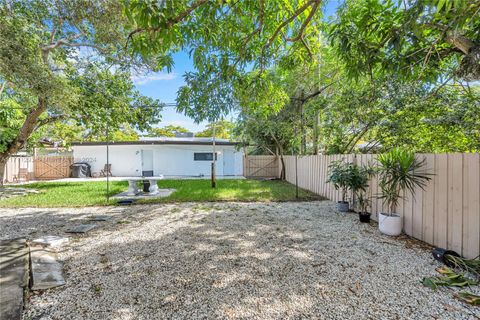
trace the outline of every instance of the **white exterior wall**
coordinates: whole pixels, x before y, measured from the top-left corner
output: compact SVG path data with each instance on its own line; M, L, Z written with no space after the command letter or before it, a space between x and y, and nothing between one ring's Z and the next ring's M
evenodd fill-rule
M194 152L212 152L212 146L206 145L177 145L165 144L163 145L109 145L109 161L112 165L112 174L115 176L141 176L142 170L141 150L152 150L154 155L153 159L154 175L177 176L196 176L200 175L209 176L211 172L211 161L194 161ZM236 151L234 146L216 146L216 150L218 154L216 170L218 176L224 176L224 166L226 166L225 173L233 172L237 176L243 175L243 152L240 150ZM99 172L103 169L106 162L106 146L76 145L73 148L74 162L88 162L91 166L92 173ZM224 156L225 152L233 152L233 157L228 157L234 161L224 162Z

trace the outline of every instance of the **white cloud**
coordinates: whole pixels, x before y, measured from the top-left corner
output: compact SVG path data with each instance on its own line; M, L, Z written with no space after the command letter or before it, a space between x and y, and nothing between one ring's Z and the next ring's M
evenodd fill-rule
M132 81L133 81L135 85L143 85L150 82L157 81L166 81L175 79L178 76L174 73L168 73L156 72L158 73L154 73L143 75L133 75L132 77Z

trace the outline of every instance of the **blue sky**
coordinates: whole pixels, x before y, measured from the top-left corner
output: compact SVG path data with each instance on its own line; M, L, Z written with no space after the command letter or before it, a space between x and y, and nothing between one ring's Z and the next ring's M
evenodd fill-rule
M171 73L163 73L161 72L148 75L143 77L139 76L134 78L134 82L138 90L143 94L150 97L155 98L167 103L175 102L177 91L184 84L183 77L184 72L194 71L193 61L186 52L181 52L173 55L174 67ZM176 112L175 108L170 107L163 110L162 115L162 120L157 126L162 127L168 125L180 125L194 132L202 131L205 127L206 123L195 124L190 118ZM325 8L326 17L333 15L338 5L339 0L328 2Z
M147 76L134 78L134 82L138 90L143 94L150 97L158 99L162 102L169 103L174 103L176 99L178 89L184 84L183 75L186 72L195 70L194 69L193 63L186 52L181 52L173 55L174 67L171 73L162 73L162 72L151 74ZM176 112L175 108L169 107L162 110L162 120L157 126L162 127L168 125L180 125L193 132L202 131L207 123L196 124L189 118Z

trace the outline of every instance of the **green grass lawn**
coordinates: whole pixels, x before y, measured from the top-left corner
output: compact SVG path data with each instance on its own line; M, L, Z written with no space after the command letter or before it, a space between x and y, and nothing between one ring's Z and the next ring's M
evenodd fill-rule
M159 188L172 188L177 190L173 194L165 198L139 200L137 203L187 202L188 201L282 201L297 200L295 196L295 186L283 181L234 180L217 180L217 188L212 189L209 180L164 180L158 182ZM22 187L37 189L40 193L0 200L0 207L72 207L102 205L112 205L116 203L114 199L107 203L106 198L106 182L45 182L20 186ZM110 196L114 195L127 190L128 182L110 182ZM299 188L299 200L308 200L319 199L319 196Z

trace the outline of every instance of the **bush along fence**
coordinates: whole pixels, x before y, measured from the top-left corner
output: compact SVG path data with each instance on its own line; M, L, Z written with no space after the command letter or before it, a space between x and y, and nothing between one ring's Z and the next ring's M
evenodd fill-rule
M420 160L425 159L423 171L430 173L431 180L426 182L424 189L416 186L413 196L409 194L403 194L396 210L403 218L403 231L408 235L421 240L432 245L453 250L468 258L476 258L480 253L480 153L453 153L451 154L415 154L416 158ZM300 188L306 189L334 201L341 201L341 191L334 188L333 184L327 183L329 166L332 162L342 160L360 165L376 165L377 155L364 154L358 155L340 155L285 156L286 180L294 185L297 181ZM372 219L378 221L379 213L388 212L388 208L380 197L381 192L378 176L372 176L368 182L367 194L371 199L370 210L372 214ZM346 195L351 203L355 200L351 191ZM255 156L249 156L252 162Z

